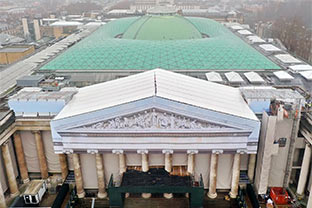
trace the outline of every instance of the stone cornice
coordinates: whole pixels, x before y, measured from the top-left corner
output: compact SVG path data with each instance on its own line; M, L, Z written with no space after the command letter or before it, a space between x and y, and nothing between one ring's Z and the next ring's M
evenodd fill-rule
M226 132L192 132L188 131L174 132L96 132L98 133L90 132L57 132L63 137L247 137L250 135L250 131L244 130L236 130L238 131Z
M50 124L51 119L16 119L15 124L16 126L16 130L26 130L33 131L40 130L44 130L51 131Z

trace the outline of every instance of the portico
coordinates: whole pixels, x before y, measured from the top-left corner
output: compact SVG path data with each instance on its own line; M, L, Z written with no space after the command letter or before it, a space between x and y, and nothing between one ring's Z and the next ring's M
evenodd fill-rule
M238 89L217 84L162 70L155 70L104 83L82 88L75 94L73 98L51 122L51 128L55 152L59 154L67 153L74 154L75 175L81 180L79 169L79 155L96 151L97 167L100 163L100 154L103 159L102 163L108 184L107 178L112 174L123 174L129 165L141 166L141 171L145 172L149 170L149 167L155 165L164 167L166 171L171 172L176 164L186 167L187 174L197 177L201 174L205 175L204 184L209 190L208 196L212 198L216 197L218 186L218 165L218 156L223 155L232 164L231 181L227 186L231 190L230 195L236 198L239 178L241 154L256 154L260 122L249 108L241 96ZM105 159L109 153L118 164L113 164ZM99 192L103 193L103 183L98 179ZM201 171L200 166L209 167L207 171ZM206 157L209 164L199 158ZM174 158L184 158L182 163ZM147 192L142 197L150 197ZM166 198L173 197L168 192ZM83 190L80 190L80 196L83 196ZM130 83L131 88L127 87Z

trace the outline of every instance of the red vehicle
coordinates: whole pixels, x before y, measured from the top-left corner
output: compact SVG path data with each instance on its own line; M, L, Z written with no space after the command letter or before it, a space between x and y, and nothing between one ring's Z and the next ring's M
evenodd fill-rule
M273 201L275 205L285 205L290 204L288 203L292 200L290 200L290 195L289 197L288 193L285 188L279 187L272 187L270 190L270 196Z

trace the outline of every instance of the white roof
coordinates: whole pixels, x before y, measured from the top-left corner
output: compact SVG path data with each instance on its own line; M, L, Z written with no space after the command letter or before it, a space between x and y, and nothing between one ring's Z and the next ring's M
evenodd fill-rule
M301 63L301 61L288 54L279 54L274 56L282 62L285 63Z
M248 39L253 43L265 43L266 41L257 36L253 35L252 36L248 36L247 39Z
M244 81L240 75L236 72L232 72L234 71L226 73L225 74L225 75L227 79L230 83L239 83L244 82Z
M236 88L207 81L160 69L153 70L110 81L85 87L79 89L78 93L74 95L72 99L55 118L55 120L82 114L139 100L155 96L178 102L203 108L248 119L257 120L257 118L242 97L238 88Z
M90 22L85 25L86 26L100 26L106 24L105 22Z
M239 33L243 35L251 35L252 33L250 31L246 30L238 30L238 34Z
M277 51L281 51L281 49L280 49L275 46L271 44L262 44L258 46L260 47L264 50L270 52Z
M44 18L41 20L46 21L58 21L60 19L54 18Z
M285 80L291 80L295 78L287 73L288 72L282 71L276 71L278 72L273 72L273 73L278 79L282 81Z
M248 72L244 73L244 75L248 80L250 83L262 83L266 82L264 80L258 73L254 72Z
M126 9L115 9L110 11L106 14L123 14L127 13L128 10Z
M297 65L289 66L290 69L296 72L301 71L303 71L312 70L312 66L310 65L300 64L302 65Z
M245 29L241 26L237 25L234 25L230 27L234 30L241 30Z
M216 72L210 72L205 74L208 81L215 82L222 82L223 80L220 74Z
M299 72L301 75L302 76L306 79L308 80L312 80L312 70L308 70L310 71L305 71Z
M51 26L78 26L83 25L83 23L72 21L57 21L59 22L55 22L50 25Z

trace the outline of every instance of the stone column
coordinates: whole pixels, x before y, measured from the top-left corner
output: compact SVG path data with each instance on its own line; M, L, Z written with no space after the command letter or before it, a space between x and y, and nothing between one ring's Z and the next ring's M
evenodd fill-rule
M165 170L170 173L172 170L172 158L173 150L163 150L162 153L165 154Z
M38 158L40 167L41 177L43 179L47 179L48 177L48 168L46 159L44 151L43 143L40 131L34 131L33 133L35 137L36 146Z
M3 159L5 167L8 180L9 185L9 189L12 197L14 197L18 195L19 193L18 186L16 181L16 177L14 172L13 165L10 153L8 141L6 143L2 144L1 148L2 148Z
M113 154L117 154L119 158L119 173L122 174L125 172L126 172L127 168L126 161L126 157L123 150L113 150L112 152ZM128 198L130 195L130 193L125 193L125 197Z
M60 164L62 177L63 181L65 181L68 174L67 158L68 157L64 154L59 154L58 157L59 155L59 160Z
M188 161L186 162L188 162L187 169L188 174L193 175L195 172L195 154L199 153L198 152L198 150L187 150L188 157Z
M0 184L0 208L4 208L8 207L6 206L6 202L3 190L1 183Z
M14 138L14 142L17 159L18 165L20 172L21 178L24 184L30 181L29 179L27 166L26 163L24 152L21 139L20 134L19 132L15 132L13 136Z
M149 168L148 159L148 150L137 150L137 153L140 154L141 154L142 164L142 171L144 172L148 172ZM142 193L142 198L145 198L146 199L151 197L151 193Z
M172 158L173 150L163 150L162 153L165 154L165 169L169 174L172 170ZM171 193L164 193L163 196L167 199L171 199L173 196L173 194Z
M75 175L75 181L76 185L77 193L78 198L83 198L85 197L85 193L83 185L82 173L81 170L79 154L75 154L77 153L73 154L74 171Z
M102 199L107 197L107 193L105 189L105 178L104 173L103 158L101 154L97 153L95 154L96 160L96 168L98 184L98 193L97 197Z
M216 198L217 196L216 188L217 180L218 161L219 154L223 152L222 150L213 150L211 155L210 166L209 183L209 190L207 196L212 199Z
M310 191L307 204L307 208L312 208L312 186L311 184Z
M142 154L142 170L143 172L147 172L149 169L148 158L148 154Z
M304 191L306 184L308 176L309 169L311 156L311 146L310 146L307 144L306 143L304 155L303 158L303 160L300 173L296 194L300 196L304 195Z
M112 152L113 154L117 154L119 158L119 173L121 174L125 173L127 168L125 155L123 150L113 150Z
M198 150L187 150L187 174L190 175L194 175L195 171L195 154L199 153L198 152ZM189 193L187 193L186 192L185 197L189 198Z
M248 177L250 182L253 182L255 169L256 159L256 154L251 154L249 155L248 168Z
M239 180L240 176L240 153L236 153L234 157L233 166L232 175L231 190L229 194L231 198L236 198L238 193Z

